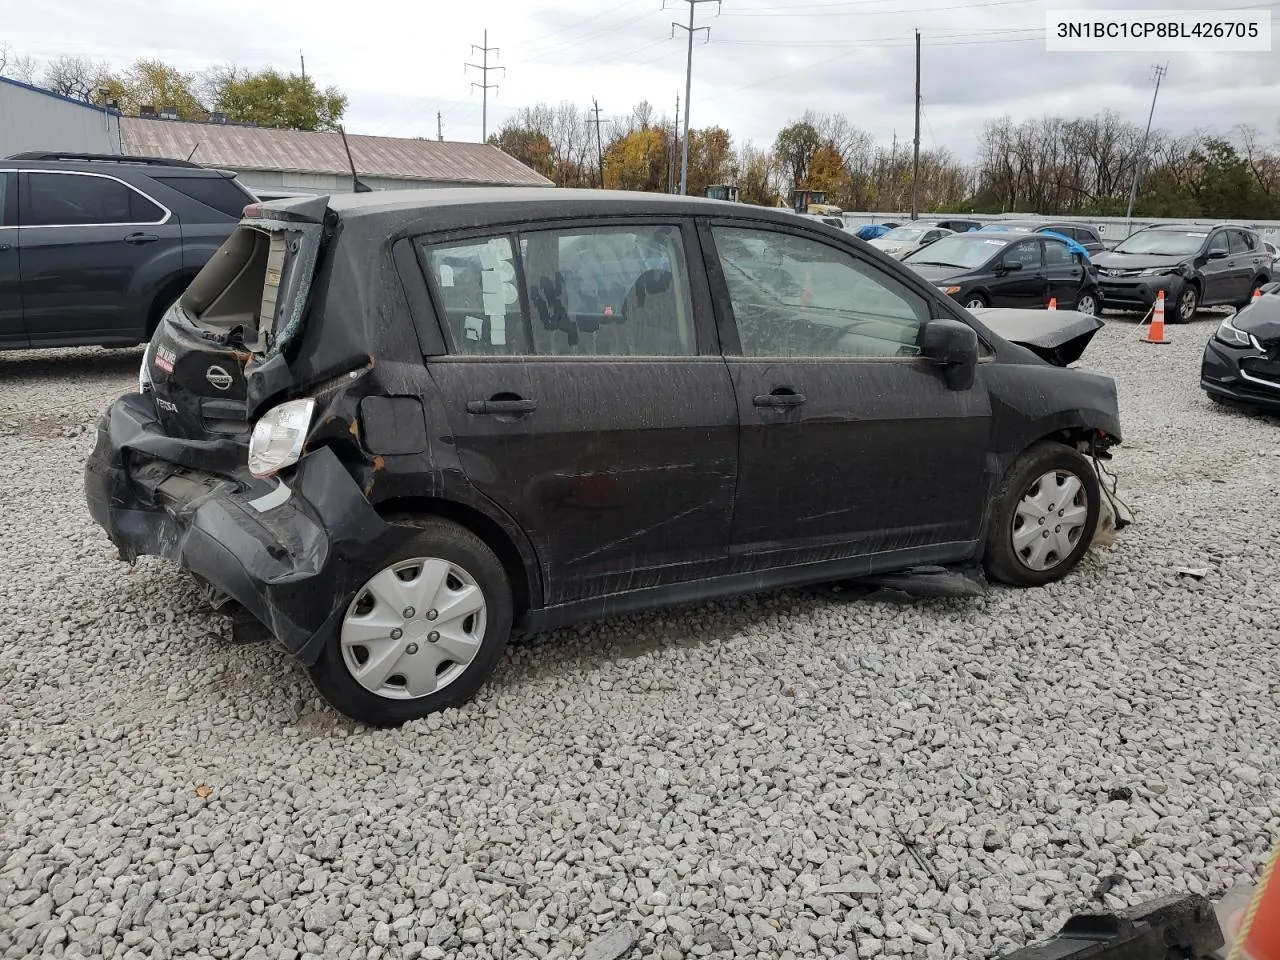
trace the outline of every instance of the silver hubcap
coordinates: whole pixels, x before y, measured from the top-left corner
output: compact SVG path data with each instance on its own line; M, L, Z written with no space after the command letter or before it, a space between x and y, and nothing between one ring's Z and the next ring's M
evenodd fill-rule
M1189 320L1193 318L1196 311L1196 296L1194 291L1188 290L1181 296L1179 313L1181 318L1185 320Z
M1080 479L1070 472L1055 470L1044 474L1029 487L1015 510L1011 534L1014 551L1023 565L1032 570L1040 572L1052 569L1065 561L1078 544L1086 523L1088 510L1086 491Z
M437 558L420 558L394 563L371 578L357 594L347 611L339 637L344 664L354 679L367 691L389 699L414 699L440 691L464 672L478 653L485 631L486 605L483 593L472 576L462 566Z
M1096 313L1096 303L1093 297L1087 295L1082 297L1077 305L1077 312L1092 316Z
M966 309L981 309L984 305L983 301L979 299L972 299L966 303Z

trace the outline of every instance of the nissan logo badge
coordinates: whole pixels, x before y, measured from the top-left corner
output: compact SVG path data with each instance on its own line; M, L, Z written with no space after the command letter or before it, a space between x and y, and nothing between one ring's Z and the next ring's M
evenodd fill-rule
M220 366L215 365L209 367L206 373L206 378L211 385L219 390L228 390L232 384L233 379L230 373Z

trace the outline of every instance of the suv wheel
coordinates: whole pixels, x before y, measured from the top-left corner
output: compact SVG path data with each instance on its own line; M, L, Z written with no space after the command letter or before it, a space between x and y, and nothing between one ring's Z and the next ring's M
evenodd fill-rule
M509 640L512 618L512 594L504 567L489 547L467 529L449 521L430 519L411 523L418 531L402 548L382 559L362 586L351 597L339 631L328 642L310 673L316 688L331 705L349 717L374 726L394 726L468 701L493 671Z
M1199 307L1199 294L1197 288L1189 282L1183 289L1176 300L1175 307L1170 316L1171 322L1178 323L1188 323L1194 319Z
M1261 277L1255 279L1251 285L1248 297L1235 305L1237 311L1249 305L1262 288L1270 281Z
M1008 471L995 500L996 506L989 526L983 564L992 579L1018 586L1041 586L1066 576L1078 563L1094 537L1099 515L1100 489L1092 465L1083 454L1059 442L1042 442L1022 454Z

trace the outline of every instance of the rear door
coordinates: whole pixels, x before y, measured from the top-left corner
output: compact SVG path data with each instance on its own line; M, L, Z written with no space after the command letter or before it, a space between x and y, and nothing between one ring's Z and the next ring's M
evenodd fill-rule
M181 231L176 217L163 205L117 177L106 174L65 171L26 171L21 174L19 219L21 224L22 294L26 327L32 347L140 342L144 336L153 301L163 285L181 270Z
M21 289L20 258L17 223L17 174L11 171L0 171L0 349L26 347L28 343L23 320Z
M738 418L734 392L712 323L710 300L693 227L678 220L608 219L500 234L475 233L424 242L419 249L452 354L429 361L429 369L445 404L449 427L463 471L477 489L509 514L526 531L538 552L549 605L725 572L737 475Z
M1229 262L1235 263L1235 273L1234 296L1237 301L1242 301L1251 294L1254 278L1265 270L1267 257L1259 239L1245 230L1232 229L1228 231L1230 250Z
M1057 300L1057 306L1062 309L1073 309L1079 296L1084 274L1084 269L1078 258L1064 242L1051 237L1045 237L1042 241L1046 276L1048 281L1048 296Z
M981 529L991 405L981 376L969 390L950 390L937 367L920 357L919 334L931 315L931 301L871 261L819 237L782 227L721 220L711 227L705 241L718 304L725 304L721 327L742 425L732 552L736 570L861 557L880 557L876 563L942 561L969 555Z

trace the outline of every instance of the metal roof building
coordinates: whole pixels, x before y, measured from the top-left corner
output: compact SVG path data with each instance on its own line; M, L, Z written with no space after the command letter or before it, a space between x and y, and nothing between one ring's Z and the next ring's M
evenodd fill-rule
M189 159L202 165L234 171L249 189L273 189L322 194L349 192L353 189L350 167L339 132L312 132L222 123L204 123L124 117L120 119L122 154ZM353 135L346 136L357 173L362 181L376 190L483 185L553 186L552 182L494 146L475 143Z

